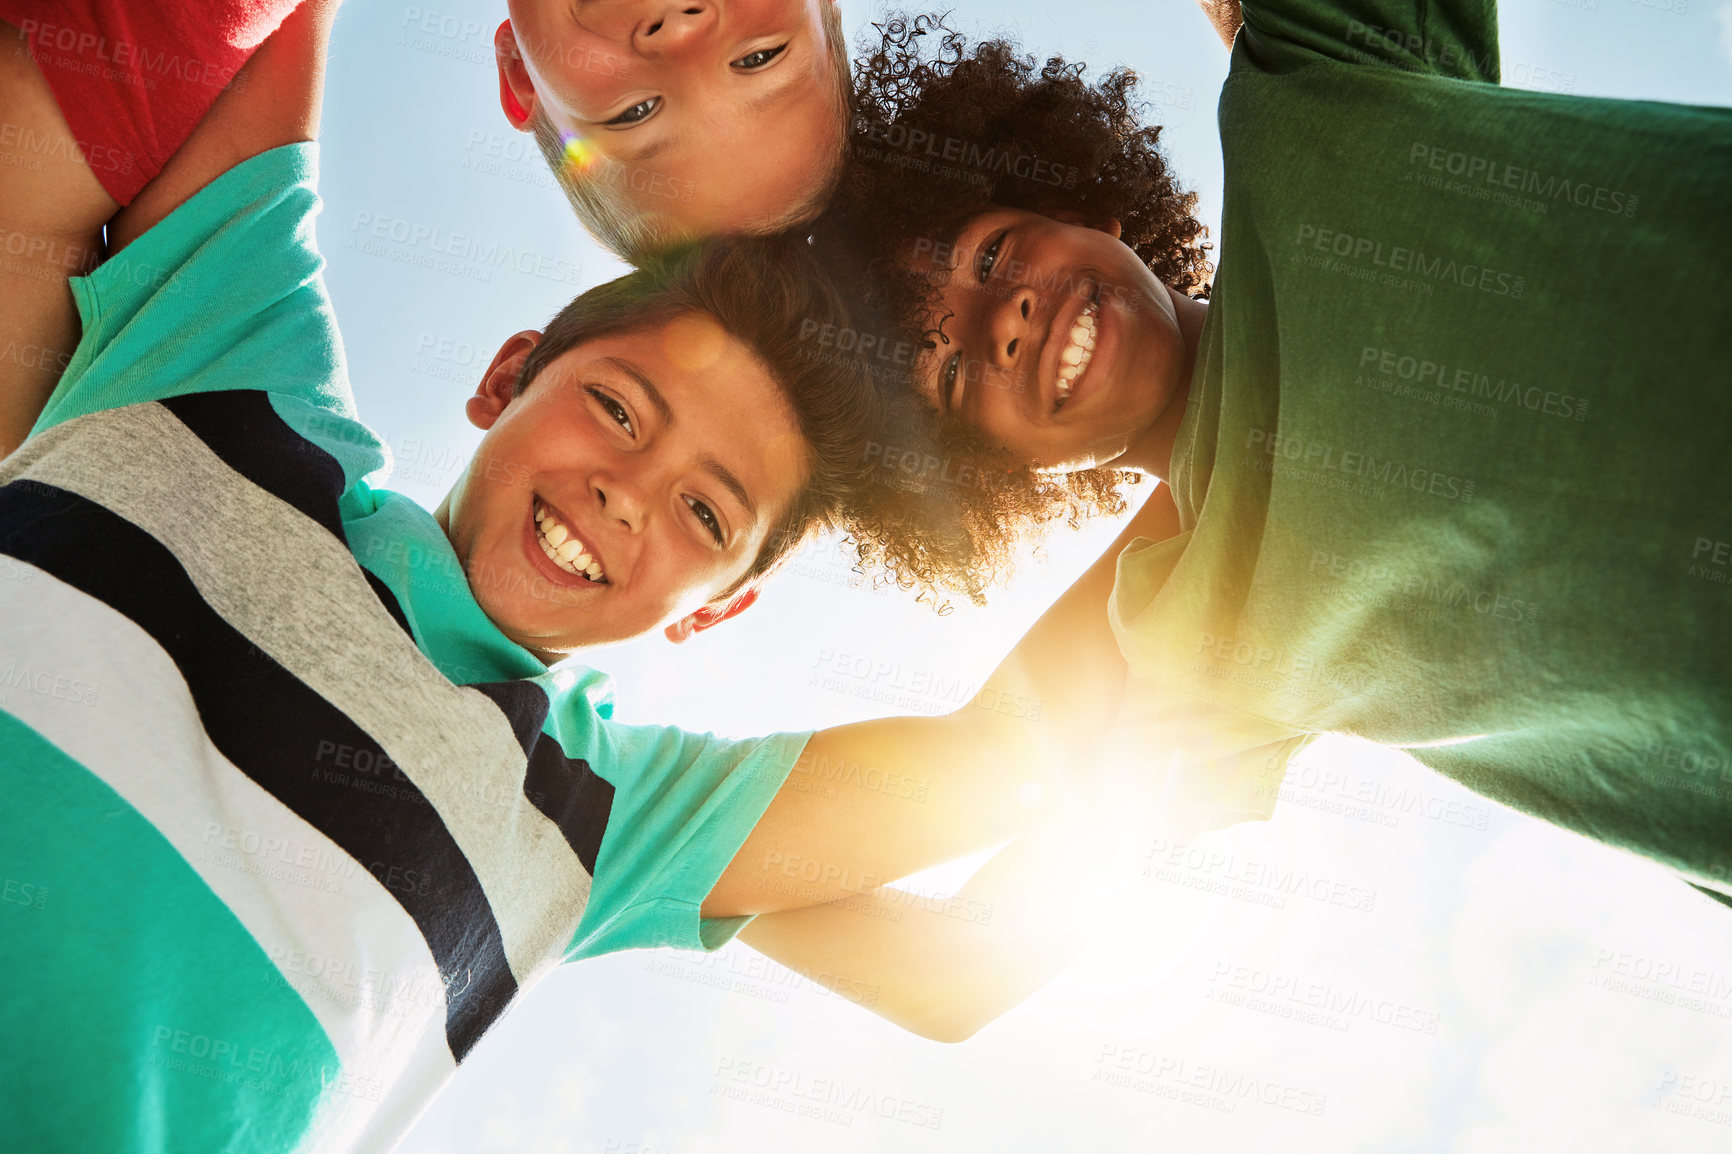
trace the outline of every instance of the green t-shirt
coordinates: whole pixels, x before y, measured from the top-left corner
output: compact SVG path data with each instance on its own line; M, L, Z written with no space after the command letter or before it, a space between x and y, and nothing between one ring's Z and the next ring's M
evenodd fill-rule
M1667 864L1706 888L1732 894L1732 348L1732 114L1725 109L1564 97L1499 87L1494 6L1471 2L1249 0L1218 109L1226 175L1219 267L1172 471L1184 532L1166 543L1137 542L1121 556L1110 615L1125 655L1142 681L1295 731L1350 733L1406 750L1434 769L1518 809Z
M0 959L16 993L0 1001L0 1146L37 1151L366 1150L391 1146L500 1012L558 962L638 947L716 948L745 920L700 918L700 905L784 781L806 738L793 733L746 741L613 722L606 678L590 670L547 670L484 617L437 522L415 503L365 482L385 461L380 442L357 420L315 238L317 150L296 144L235 166L109 262L73 282L85 337L29 441L0 465L0 873Z

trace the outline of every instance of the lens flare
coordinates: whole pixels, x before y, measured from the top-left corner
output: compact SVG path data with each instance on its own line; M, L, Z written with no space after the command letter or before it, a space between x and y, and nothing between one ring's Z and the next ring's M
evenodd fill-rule
M563 161L567 169L575 173L585 173L595 164L599 157L596 151L590 147L584 139L576 133L562 132L561 136L564 143L563 152Z

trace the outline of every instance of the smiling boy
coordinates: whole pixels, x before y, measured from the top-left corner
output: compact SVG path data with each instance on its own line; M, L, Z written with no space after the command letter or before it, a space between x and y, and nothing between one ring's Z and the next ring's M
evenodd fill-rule
M472 461L435 515L485 612L512 639L551 662L580 647L623 640L661 627L675 641L732 616L756 600L755 583L815 519L836 511L849 480L845 463L861 452L833 430L797 420L786 398L765 378L755 346L778 341L777 324L791 319L743 290L752 267L744 254L724 249L689 292L647 300L618 290L600 289L558 315L545 333L520 332L502 344L467 407L471 421L487 431ZM840 373L826 378L823 386L846 390L853 382ZM814 449L807 436L830 441ZM752 345L732 334L752 333Z
M1704 766L1732 760L1721 574L1697 561L1728 527L1726 313L1721 262L1732 173L1732 116L1723 108L1581 98L1501 86L1493 2L1245 0L1219 108L1225 177L1218 277L1208 286L1193 197L1176 188L1121 71L1090 84L1056 58L1039 67L1008 44L940 37L946 58L929 61L906 30L892 30L862 68L856 98L865 118L934 134L978 132L980 146L1076 162L1084 175L1074 190L922 180L881 164L849 172L838 200L893 270L905 317L928 337L918 386L947 419L968 429L1037 506L1050 470L1132 470L1170 481L1184 531L1123 550L1105 609L1117 641L1097 659L1130 668L1144 706L1300 734L1342 732L1379 741L1508 806L1665 865L1720 901L1732 901L1732 796L1655 769L1660 750L1687 750ZM1236 6L1207 5L1229 36Z
M841 166L848 118L849 69L837 0L641 0L634 2L511 0L510 17L496 32L501 107L513 128L533 134L583 223L604 245L633 261L685 240L714 234L771 234L810 220L821 210Z

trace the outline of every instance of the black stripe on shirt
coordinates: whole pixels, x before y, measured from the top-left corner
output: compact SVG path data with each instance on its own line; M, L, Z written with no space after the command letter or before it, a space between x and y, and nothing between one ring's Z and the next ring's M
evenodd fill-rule
M159 401L229 468L318 523L340 541L346 541L338 505L346 484L341 465L326 451L294 431L278 416L266 392L255 390L234 390L180 395Z
M568 758L554 736L543 731L551 703L541 686L527 680L476 684L468 686L490 697L507 717L529 760L523 790L530 802L556 824L593 879L596 861L608 824L615 791L613 785L595 774L586 760Z
M418 926L447 986L447 1040L459 1062L512 999L518 989L504 953L501 931L473 869L425 796L393 764L380 746L349 717L251 644L203 600L180 562L156 539L107 509L75 494L36 482L18 481L0 488L0 551L30 563L131 619L168 653L188 686L208 738L235 766L378 877Z
M548 696L537 683L527 680L468 684L464 687L478 691L493 701L510 723L519 746L527 756L540 737L550 708Z
M524 788L525 797L559 827L566 840L591 876L595 877L597 856L608 826L615 792L613 785L595 774L586 760L567 758L553 736L543 734L530 753Z
M383 606L407 636L414 642L414 633L396 596L385 582L369 570L363 567L362 572L373 591Z
M158 402L171 413L228 467L308 517L342 541L346 541L338 503L347 483L340 463L324 448L300 435L280 417L266 392L255 390L231 390L174 396ZM385 583L363 567L363 573L384 607L409 637L415 636L398 600ZM342 421L342 431L364 431L364 426L333 416L331 421Z

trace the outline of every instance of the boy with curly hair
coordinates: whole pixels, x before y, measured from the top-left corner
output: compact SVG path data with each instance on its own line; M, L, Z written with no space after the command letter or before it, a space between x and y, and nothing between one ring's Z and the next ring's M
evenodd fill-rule
M1175 188L1122 69L1093 84L1060 58L1038 65L1001 41L970 45L931 20L894 21L858 76L854 165L822 234L881 278L883 296L927 346L916 385L952 430L959 455L1003 471L1003 484L978 497L970 525L988 556L1029 524L1105 503L1115 469L1169 481L1181 529L1166 540L1133 540L1098 566L1115 643L1096 654L1128 678L1124 720L1165 754L1162 726L1178 718L1276 740L1334 731L1372 738L1512 807L1660 862L1719 900L1732 901L1732 683L1724 656L1732 478L1723 441L1732 421L1722 254L1731 249L1732 113L1722 109L1569 97L1500 87L1495 5L1486 3L1247 1L1219 109L1226 184L1218 271L1210 285L1191 198ZM962 157L943 175L913 175L894 147L919 135Z

